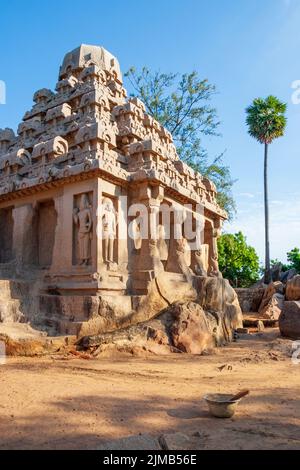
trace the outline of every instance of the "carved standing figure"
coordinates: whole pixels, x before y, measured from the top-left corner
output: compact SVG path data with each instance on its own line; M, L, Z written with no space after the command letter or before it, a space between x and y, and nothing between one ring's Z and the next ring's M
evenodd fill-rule
M199 276L203 276L205 277L207 276L207 272L205 268L204 261L205 251L205 247L208 245L202 245L195 251L194 255L194 259L195 261L194 270L195 274Z
M78 226L79 259L80 261L80 265L88 265L90 257L90 247L92 223L92 216L91 212L90 205L87 194L82 194L80 200L79 208L75 208L73 214L74 223Z
M168 258L168 251L169 253L168 245L166 241L165 229L164 225L161 224L157 226L158 232L158 241L157 246L159 251L160 259L161 261L166 263L166 262Z
M221 272L219 270L218 257L218 253L217 240L220 236L221 232L220 229L214 229L212 235L213 235L212 242L212 247L210 256L210 260L208 274L211 277L223 277Z
M116 237L116 229L117 225L115 209L114 210L113 202L108 198L104 198L102 202L102 222L103 234L104 246L103 259L105 263L110 264L114 263L114 241Z
M131 228L134 245L135 250L140 250L142 246L142 233L141 228L143 221L141 215L138 215L132 222Z

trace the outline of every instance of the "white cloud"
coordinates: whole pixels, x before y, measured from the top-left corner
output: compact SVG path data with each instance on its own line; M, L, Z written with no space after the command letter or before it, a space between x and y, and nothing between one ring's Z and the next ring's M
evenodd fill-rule
M270 201L270 204L273 205L284 205L285 203L284 201L278 200L274 200Z
M249 198L253 198L256 196L252 193L244 192L240 193L239 192L238 196L243 197Z

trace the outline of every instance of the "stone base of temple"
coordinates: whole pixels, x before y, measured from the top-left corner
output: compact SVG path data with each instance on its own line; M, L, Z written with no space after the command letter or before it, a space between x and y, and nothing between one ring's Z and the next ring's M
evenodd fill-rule
M96 272L87 272L87 270L82 269L76 272L71 273L47 274L44 278L45 291L56 293L60 295L96 295L106 291L122 295L125 293L127 286L127 280L128 276L126 274L115 271L108 271L100 273Z
M0 280L0 322L8 323L17 322L27 323L37 330L46 332L50 336L56 336L73 335L79 338L101 335L105 338L113 332L123 331L130 336L130 328L135 326L139 336L144 327L139 325L151 325L154 320L177 305L186 305L188 310L192 309L190 318L202 318L204 314L199 315L199 307L203 308L210 323L212 318L218 327L218 331L222 330L221 338L231 341L234 329L242 326L242 316L236 294L225 279L194 276L191 282L187 282L185 276L181 274L163 272L149 282L147 294L142 295L114 290L113 285L101 284L104 280L90 274L78 275L76 291L72 291L64 276L54 279L62 284L41 283L38 279L24 279L10 278ZM92 285L90 289L82 289L83 293L80 293L79 283L88 285L88 278ZM123 282L115 272L115 282L119 283ZM49 273L44 279L50 280Z

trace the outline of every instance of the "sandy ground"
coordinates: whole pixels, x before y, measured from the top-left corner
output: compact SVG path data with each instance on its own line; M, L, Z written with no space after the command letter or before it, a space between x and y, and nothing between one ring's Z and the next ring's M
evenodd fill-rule
M278 331L270 330L259 336L241 339L209 356L194 356L175 354L169 356L125 357L86 360L74 357L67 359L59 357L35 358L8 358L6 365L0 365L0 449L95 449L105 441L142 433L157 435L180 432L198 436L198 447L209 449L246 449L251 448L300 449L300 365L294 365L286 352L292 343L277 339ZM241 402L234 418L225 420L210 417L202 397L207 392L235 392L243 388L250 388L251 394Z

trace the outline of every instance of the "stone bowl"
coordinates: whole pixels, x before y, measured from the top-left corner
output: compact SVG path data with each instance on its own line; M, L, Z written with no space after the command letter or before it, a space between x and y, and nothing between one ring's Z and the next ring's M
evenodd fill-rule
M210 414L218 418L230 418L234 415L235 411L240 399L236 400L232 400L232 394L209 394L204 397L204 401L205 400L208 406Z

